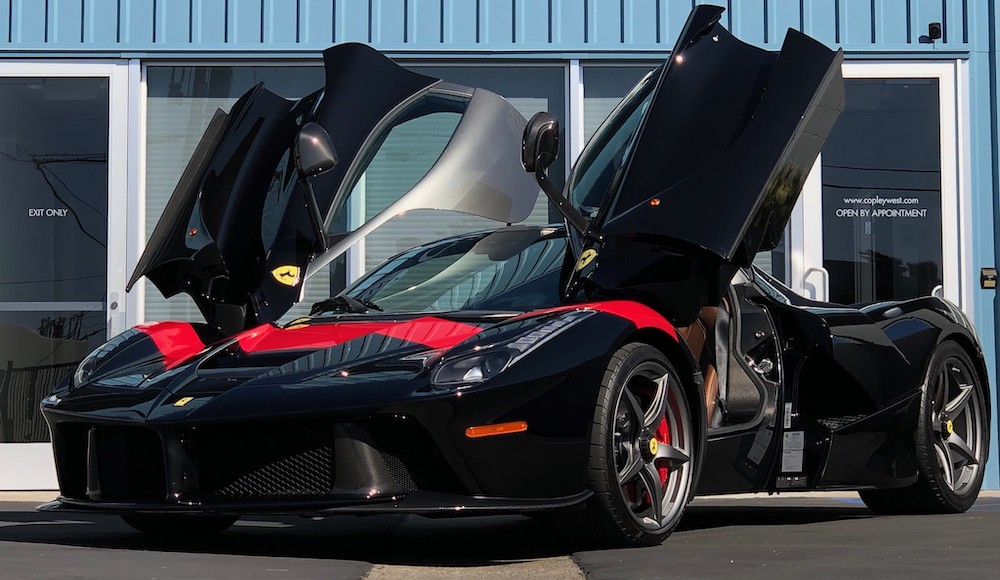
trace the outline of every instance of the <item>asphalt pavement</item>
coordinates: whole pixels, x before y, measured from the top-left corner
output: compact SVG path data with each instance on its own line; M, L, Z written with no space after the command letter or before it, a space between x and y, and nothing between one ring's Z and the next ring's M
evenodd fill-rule
M52 514L35 512L29 498L0 494L0 579L98 578L102 579L177 578L301 579L306 578L583 578L811 578L1000 578L1000 494L983 497L966 515L875 517L852 494L812 497L774 497L700 498L690 507L680 528L661 547L579 551L554 534L543 521L514 515L479 518L429 519L408 516L342 517L314 520L291 517L246 517L222 535L208 539L161 540L134 532L116 517L87 514Z

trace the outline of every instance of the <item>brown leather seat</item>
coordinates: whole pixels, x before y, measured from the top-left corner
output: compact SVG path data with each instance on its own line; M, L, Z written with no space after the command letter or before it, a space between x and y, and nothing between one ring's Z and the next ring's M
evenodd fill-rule
M716 351L715 344L715 329L718 313L718 307L702 307L695 322L688 326L677 328L678 332L688 345L690 350L699 363L703 376L707 414L707 420L711 422L716 406L719 393L719 382L715 362Z

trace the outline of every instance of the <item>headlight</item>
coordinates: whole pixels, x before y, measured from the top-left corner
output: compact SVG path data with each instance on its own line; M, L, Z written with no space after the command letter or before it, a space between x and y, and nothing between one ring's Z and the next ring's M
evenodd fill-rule
M96 368L99 354L102 349L99 348L86 356L79 364L73 376L73 386L76 387L80 386L88 381Z
M141 333L139 329L134 328L125 331L114 337L87 355L79 364L73 376L73 382L70 388L76 388L88 382L103 359L118 347Z
M430 379L432 384L438 386L455 386L477 384L496 376L538 347L595 312L590 310L579 310L567 313L532 328L524 334L496 344L477 346L471 351L443 361L432 373Z
M462 357L446 362L437 368L431 378L431 382L436 385L452 385L482 382L502 372L514 359L515 354L507 346L488 348L486 352L484 352Z

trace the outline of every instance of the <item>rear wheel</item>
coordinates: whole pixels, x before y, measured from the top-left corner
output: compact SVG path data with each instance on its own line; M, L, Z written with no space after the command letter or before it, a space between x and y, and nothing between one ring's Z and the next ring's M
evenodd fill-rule
M172 536L179 539L218 534L229 528L237 521L238 517L215 515L167 514L132 514L121 516L122 520L131 527L143 533L161 536Z
M649 545L661 543L678 524L690 498L694 472L695 440L690 408L679 376L663 354L649 345L634 343L622 347L612 358L603 380L593 423L589 469L589 487L595 494L584 511L557 514L562 528L578 539L601 545Z
M861 498L873 512L890 514L909 513L960 513L966 511L977 499L984 475L983 466L988 448L989 428L983 383L966 351L955 343L946 342L939 347L932 358L923 389L916 441L917 460L920 473L916 483L908 488L861 491Z

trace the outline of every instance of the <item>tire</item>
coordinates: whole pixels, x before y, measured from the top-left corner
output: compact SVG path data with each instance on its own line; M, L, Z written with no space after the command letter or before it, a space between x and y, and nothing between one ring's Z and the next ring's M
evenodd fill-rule
M870 510L882 514L963 513L974 504L981 488L989 442L989 420L983 382L967 352L955 342L943 342L932 357L922 389L918 425L915 437L917 462L919 470L917 483L905 488L860 491L860 496Z
M219 534L231 527L239 517L214 515L168 514L132 514L120 516L125 523L136 530L148 534L181 539Z
M588 469L588 487L594 494L584 509L554 514L557 526L575 540L594 545L636 546L660 544L676 528L691 497L695 472L695 430L688 402L679 376L665 356L652 346L640 343L630 343L618 350L611 359L601 384L593 421Z

